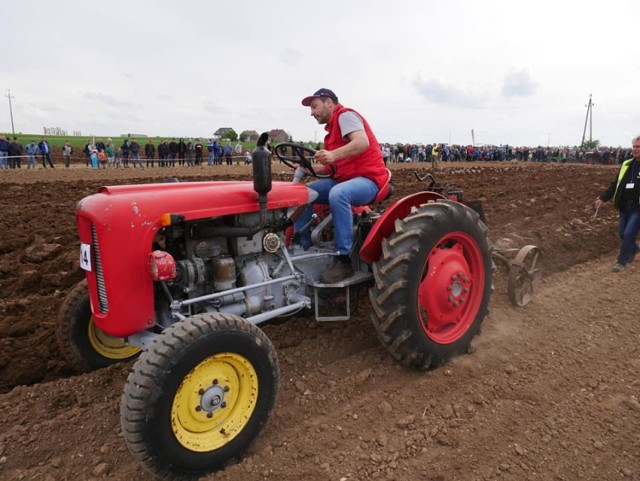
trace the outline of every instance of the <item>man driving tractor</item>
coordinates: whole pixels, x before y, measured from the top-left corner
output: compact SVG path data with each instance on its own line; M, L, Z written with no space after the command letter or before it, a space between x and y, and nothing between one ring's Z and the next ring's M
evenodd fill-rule
M335 248L339 261L321 275L320 280L325 283L336 283L352 276L353 272L350 255L353 245L352 206L360 206L372 203L387 181L388 176L379 144L367 121L357 112L340 104L336 95L331 89L321 88L312 95L305 97L302 101L302 105L311 109L311 114L319 124L325 124L326 135L324 141L324 149L316 151L315 160L324 166L331 177L311 182L307 186L319 193L315 203L329 204L333 218ZM313 213L313 204L309 204L295 224L295 231L300 233L301 244L305 249L309 248L311 243L308 225Z

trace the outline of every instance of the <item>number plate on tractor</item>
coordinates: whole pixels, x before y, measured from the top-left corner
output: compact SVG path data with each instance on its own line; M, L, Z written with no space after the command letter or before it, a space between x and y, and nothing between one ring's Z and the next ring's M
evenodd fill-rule
M91 245L83 243L81 243L80 248L80 267L87 271L92 271L91 258Z

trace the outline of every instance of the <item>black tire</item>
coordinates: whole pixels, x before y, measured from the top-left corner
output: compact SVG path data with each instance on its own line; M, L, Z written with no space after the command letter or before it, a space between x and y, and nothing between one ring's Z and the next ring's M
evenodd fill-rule
M222 468L241 457L261 431L267 421L276 401L279 379L279 369L276 351L267 336L257 327L240 317L223 313L206 313L193 316L171 326L155 339L137 361L125 387L121 405L121 423L127 444L134 458L160 479L181 480L193 479Z
M86 278L75 285L66 297L59 311L56 335L59 347L63 355L73 369L82 372L87 372L132 359L138 356L141 350L119 339L108 336L95 326L91 309Z
M406 218L395 220L395 231L382 242L382 255L374 265L375 286L369 291L373 308L372 319L382 343L401 363L420 369L440 366L456 355L468 352L471 341L479 332L486 313L492 286L491 282L493 267L490 242L487 238L487 228L475 211L459 203L445 200L414 207Z

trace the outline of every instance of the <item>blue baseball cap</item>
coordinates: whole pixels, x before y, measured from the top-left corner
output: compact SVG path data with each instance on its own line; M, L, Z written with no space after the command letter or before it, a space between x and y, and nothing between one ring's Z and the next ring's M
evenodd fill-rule
M338 98L335 93L331 90L326 88L322 88L318 90L313 94L302 99L302 105L306 107L310 105L314 98L326 97L332 99L333 102L337 104L338 102Z

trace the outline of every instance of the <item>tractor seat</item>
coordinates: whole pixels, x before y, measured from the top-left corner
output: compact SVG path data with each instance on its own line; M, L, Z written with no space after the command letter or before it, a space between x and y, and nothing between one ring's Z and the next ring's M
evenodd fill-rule
M391 181L391 173L389 169L386 169L387 176L384 184L382 188L381 188L373 201L367 205L361 206L352 206L352 211L356 214L360 214L366 211L370 211L369 205L377 204L381 202L390 198L393 193L394 187Z
M383 186L379 191L374 200L371 204L376 204L383 201L388 199L393 193L394 187L391 181L391 171L388 169L386 169L387 176L385 182Z

